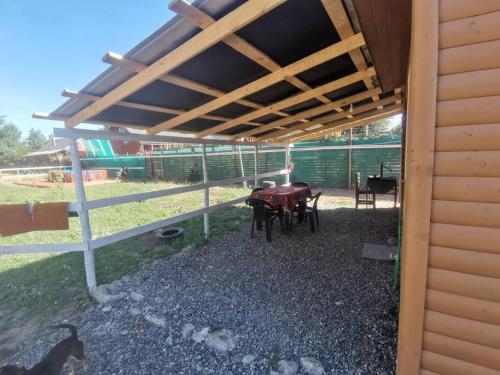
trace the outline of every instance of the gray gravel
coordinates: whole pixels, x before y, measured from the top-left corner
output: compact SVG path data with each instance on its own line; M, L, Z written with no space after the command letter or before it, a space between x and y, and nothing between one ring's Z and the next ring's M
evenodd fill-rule
M87 374L277 374L295 370L297 374L316 373L303 366L308 362L321 366L327 374L394 374L398 295L391 287L392 262L375 261L360 258L364 242L383 243L395 235L397 215L393 209L361 210L341 209L320 211L321 227L312 235L307 225L296 226L290 236L283 235L275 228L271 245L265 241L265 234L258 232L255 239L250 239L248 224L240 230L210 241L206 246L156 261L137 273L111 285L112 293L126 293L126 297L104 305L91 304L81 311L63 312L50 323L66 320L77 325L91 364ZM24 342L14 357L0 360L0 365L14 363L31 366L64 334L48 330L45 325L31 338ZM85 373L79 367L76 374Z

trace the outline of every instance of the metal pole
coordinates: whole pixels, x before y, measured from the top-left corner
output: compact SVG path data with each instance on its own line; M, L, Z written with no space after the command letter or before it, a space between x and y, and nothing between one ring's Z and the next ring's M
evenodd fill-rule
M241 176L244 177L245 177L244 167L243 160L242 156L241 145L238 146L239 154L239 159L241 171ZM247 188L247 181L244 181L243 184L244 187Z
M255 173L254 187L258 187L259 183L257 175L258 175L258 146L255 146L254 163L254 175Z
M204 143L202 146L202 158L203 178L203 182L206 183L208 182L208 168L206 150L206 146ZM210 231L209 220L209 216L208 212L204 212L204 227L205 239L209 238ZM207 187L204 191L204 208L208 208L210 204L209 201L209 188Z
M349 138L349 145L348 164L348 181L347 185L348 189L351 189L352 187L352 142L352 128L350 129Z
M287 171L287 173L285 175L285 184L289 184L290 182L290 171L288 167L290 160L291 162L290 153L290 147L289 143L286 147L285 158L285 168Z
M92 237L90 223L84 186L82 176L82 171L77 142L75 139L71 139L70 147L71 151L72 173L76 191L77 201L80 207L80 211L79 214L83 241L85 245L84 256L84 261L87 285L90 293L94 291L96 287L94 252L91 246Z

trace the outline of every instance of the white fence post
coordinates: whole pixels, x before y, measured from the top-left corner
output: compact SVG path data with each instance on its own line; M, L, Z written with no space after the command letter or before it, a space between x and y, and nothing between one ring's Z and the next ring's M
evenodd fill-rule
M258 174L258 146L255 146L254 163L254 168L255 174L254 172L255 177L254 184L254 188L258 187L259 184L259 180L257 176Z
M204 143L202 146L202 156L203 178L203 182L207 184L209 180L208 177L208 167L206 151L206 146ZM209 213L205 211L204 216L204 227L205 239L209 238L210 231L209 220ZM210 204L209 201L209 189L207 186L204 190L204 207L208 209Z
M289 143L286 147L285 158L285 168L287 171L287 173L285 175L285 184L289 184L290 182L290 174L289 163L291 162L290 153L290 146Z
M84 261L87 285L89 290L91 293L95 290L96 286L94 251L91 246L92 237L89 217L85 192L82 175L82 171L77 142L75 139L71 139L71 157L73 181L75 185L77 200L78 203L81 208L79 214L83 240L85 245L84 256Z
M239 155L239 159L241 171L241 177L245 177L244 167L242 153L241 149L241 145L239 145L238 148ZM243 185L246 189L247 187L247 182L245 181L244 180Z

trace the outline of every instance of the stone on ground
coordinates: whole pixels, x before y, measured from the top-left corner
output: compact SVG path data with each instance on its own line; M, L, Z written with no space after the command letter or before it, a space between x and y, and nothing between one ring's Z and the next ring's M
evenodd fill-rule
M303 357L299 360L302 366L306 373L313 375L321 375L325 373L325 371L322 365L317 359L310 357Z
M231 331L226 329L221 330L209 333L205 341L205 343L207 346L220 352L227 352L233 350L236 346L237 337Z

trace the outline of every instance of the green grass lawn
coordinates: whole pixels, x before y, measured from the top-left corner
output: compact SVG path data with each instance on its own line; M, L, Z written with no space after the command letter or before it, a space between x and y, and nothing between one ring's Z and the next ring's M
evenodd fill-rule
M7 255L0 255L0 332L23 320L37 318L43 319L49 312L88 301L87 297L82 253ZM200 245L205 242L203 231L203 217L197 217L175 225L185 228L184 237L166 245L157 243L150 233L119 242L96 250L95 256L97 284L108 283L141 268L145 264L157 258L172 254L189 244ZM140 202L130 203L90 211L93 239L194 210L203 207L203 190ZM0 204L9 203L64 201L76 201L74 188L62 187L46 189L18 186L4 183L0 185ZM81 232L78 218L70 218L70 230L35 232L8 237L0 238L0 245L13 245L47 243L81 242ZM165 183L127 183L87 186L87 200L130 194L174 187L174 185ZM241 206L222 209L210 214L212 237L239 228L241 223L249 219L251 211ZM249 194L249 190L244 188L211 188L210 193L211 204L221 203Z

